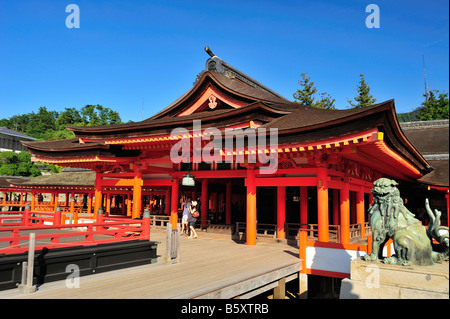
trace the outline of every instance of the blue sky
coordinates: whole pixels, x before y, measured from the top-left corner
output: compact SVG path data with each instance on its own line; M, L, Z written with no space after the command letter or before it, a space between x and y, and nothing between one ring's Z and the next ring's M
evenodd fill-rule
M297 89L300 74L305 72L312 78L319 92L326 92L336 99L336 106L342 110L347 106L347 98L353 99L359 79L359 74L363 73L377 102L395 99L397 112L406 112L418 107L423 100L424 87L422 55L425 56L427 81L430 88L449 91L449 1L364 1L360 0L338 1L151 1L77 0L18 1L0 0L0 118L38 110L39 105L51 110L63 111L67 107L80 108L87 104L99 104L118 111L124 121L142 121L142 106L144 100L144 119L168 105L193 86L197 74L204 69L208 56L203 49L207 44L217 56L289 99ZM378 4L380 11L380 29L367 29L365 7L371 3ZM66 28L66 6L72 2L80 7L80 29Z

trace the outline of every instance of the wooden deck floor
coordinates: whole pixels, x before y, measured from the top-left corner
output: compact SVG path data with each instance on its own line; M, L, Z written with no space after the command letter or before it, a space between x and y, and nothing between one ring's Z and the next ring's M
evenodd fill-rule
M16 290L11 290L0 292L0 298L39 298L43 299L64 298L72 299L115 298L146 298L165 299L174 298L178 299L197 298L229 298L242 294L243 289L254 289L255 284L264 282L268 283L283 277L297 273L300 269L300 261L298 255L298 248L283 244L260 242L255 246L249 246L237 243L230 239L216 237L199 232L199 239L191 239L181 236L181 260L177 263L165 263L163 259L165 252L165 233L164 229L156 230L152 228L151 240L161 241L158 250L158 262L154 264L130 268L99 274L80 277L80 288L67 288L64 281L53 282L42 285L36 293L30 294L22 294Z

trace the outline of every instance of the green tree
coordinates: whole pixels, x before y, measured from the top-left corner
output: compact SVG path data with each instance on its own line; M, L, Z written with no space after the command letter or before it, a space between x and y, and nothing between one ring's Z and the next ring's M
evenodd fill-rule
M56 121L58 117L58 113L55 111L48 111L46 107L39 107L39 111L35 114L33 111L30 115L31 119L25 131L26 134L40 138L42 138L44 133L49 130L56 130Z
M60 114L57 120L57 126L59 129L64 128L69 125L73 125L78 124L82 122L82 118L80 113L77 109L73 108L65 108L65 111Z
M397 113L397 117L400 123L401 122L408 122L419 121L418 115L420 111L418 106L418 108L417 108L410 112L401 113Z
M31 160L31 155L27 152L23 151L18 154L10 151L0 152L0 175L19 176L30 176L32 177L41 175L41 172Z
M325 93L322 93L320 94L321 98L314 106L315 108L328 109L336 109L334 105L335 99L332 98L329 94Z
M334 103L336 99L332 99L330 95L326 93L319 93L320 97L321 97L319 101L315 102L315 94L317 93L317 89L314 85L315 82L311 81L311 79L305 72L300 75L301 79L297 82L302 88L297 90L293 95L295 102L303 105L309 107L319 108L326 109L335 109Z
M0 126L4 126L15 131L23 133L41 140L48 140L65 139L74 137L74 133L65 128L70 125L87 125L91 126L98 125L121 124L122 122L119 113L115 111L100 105L86 105L80 111L75 108L65 108L65 111L59 113L55 111L50 111L45 107L40 107L38 113L33 112L25 114L12 116L10 119L0 119Z
M448 92L441 92L438 90L433 90L428 92L428 98L420 105L422 105L419 110L418 118L423 121L445 119L449 119L449 101Z
M87 105L81 109L81 116L83 125L93 126L102 125L118 124L122 123L119 113L110 109L111 108L106 108L100 105Z
M299 76L302 78L298 81L298 83L302 88L303 89L298 89L293 95L295 102L299 103L305 106L313 106L315 98L314 95L317 91L313 81L311 81L311 78L307 76L307 73L303 73Z
M350 99L347 98L348 103L350 104L349 108L360 108L372 105L376 102L376 100L370 93L370 88L367 84L364 77L364 74L360 74L360 79L359 84L356 90L358 94L354 99L357 103L353 103Z

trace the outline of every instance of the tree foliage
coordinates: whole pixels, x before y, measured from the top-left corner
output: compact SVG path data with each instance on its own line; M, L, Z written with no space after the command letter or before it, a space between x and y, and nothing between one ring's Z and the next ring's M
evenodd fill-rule
M23 151L18 154L14 152L10 151L0 152L0 175L17 176L22 176L26 177L31 176L31 177L40 176L41 172L31 160L31 155L27 152Z
M320 99L315 103L315 94L317 93L317 89L314 85L315 82L311 81L311 78L305 73L301 73L301 78L298 82L302 88L297 90L293 95L296 103L299 103L305 106L310 107L325 109L335 109L334 103L335 101L329 94L325 93L320 93Z
M76 126L80 125L94 126L101 125L118 124L122 123L119 113L115 111L100 105L86 105L80 111L75 108L65 108L65 111L59 113L55 111L49 111L45 106L39 107L38 111L20 115L15 115L8 119L0 119L0 126L4 126L15 131L23 133L41 140L51 140L73 138L74 134L66 129L66 126Z
M360 79L359 84L356 90L357 94L355 98L354 99L357 103L353 103L350 99L347 99L348 103L350 104L349 108L360 108L372 105L376 102L376 100L370 93L370 88L367 84L364 77L364 74L360 74Z
M418 115L420 111L419 107L410 112L398 113L397 112L397 117L399 122L410 122L419 121Z
M434 120L449 119L449 101L448 92L441 92L438 90L433 90L428 92L428 98L420 105L418 117L421 121Z

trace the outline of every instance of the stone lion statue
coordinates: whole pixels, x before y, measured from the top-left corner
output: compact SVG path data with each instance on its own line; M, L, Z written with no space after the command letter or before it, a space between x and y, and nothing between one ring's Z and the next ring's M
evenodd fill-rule
M448 259L449 247L449 231L448 227L440 226L440 218L441 212L437 210L433 213L430 207L427 199L425 204L427 212L430 217L430 224L427 230L404 205L398 189L396 181L385 178L381 178L374 182L374 187L371 191L373 195L373 204L369 207L370 222L373 238L372 249L372 253L364 256L364 260L373 261L381 259L382 248L388 239L391 238L394 244L395 255L382 259L382 262L390 264L428 266L440 261ZM434 252L432 245L433 238L443 246L443 252Z

